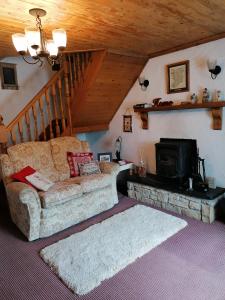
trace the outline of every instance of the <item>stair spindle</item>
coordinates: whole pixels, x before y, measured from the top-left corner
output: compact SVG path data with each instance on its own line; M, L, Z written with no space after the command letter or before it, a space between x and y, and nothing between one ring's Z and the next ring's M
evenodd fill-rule
M76 76L76 83L79 84L79 66L78 55L76 52L74 55L74 60L75 58L74 63L75 70Z
M74 86L74 81L72 69L72 60L71 55L68 55L69 65L70 73L69 71L70 75L70 87L74 88L75 84Z
M14 132L14 128L12 128L10 132L12 143L14 145L16 145L16 137Z
M27 132L28 141L32 141L31 131L30 122L29 109L25 114L25 120L26 124Z
M60 77L57 81L58 90L59 94L59 99L61 114L62 127L63 131L64 131L66 127L65 118L63 103L62 94L62 84L61 79Z
M68 117L68 123L70 135L72 135L72 125L71 108L71 103L69 87L69 78L68 80L69 76L68 65L67 63L64 64L65 76L65 94L67 107Z
M43 136L44 142L46 139L46 133L45 126L44 111L44 107L42 97L39 99L39 105L41 117L41 121Z
M36 141L40 140L38 138L38 127L37 116L36 103L32 106L32 110L34 121L34 140Z
M22 118L21 118L18 123L18 130L20 138L20 142L23 143L24 142L23 129Z
M52 126L52 119L50 105L50 99L48 91L48 89L45 94L45 97L47 106L48 118L48 122L50 130L50 139L54 138L54 136Z
M55 118L56 130L56 136L59 137L60 135L60 129L58 121L59 118L58 115L57 103L56 92L55 84L52 85L52 89L53 105Z

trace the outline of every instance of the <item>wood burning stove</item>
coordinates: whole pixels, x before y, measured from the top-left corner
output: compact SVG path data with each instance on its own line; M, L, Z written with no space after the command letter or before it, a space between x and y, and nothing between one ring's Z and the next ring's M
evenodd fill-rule
M159 143L155 143L156 151L156 171L157 175L161 177L179 180L179 182L184 182L188 177L192 177L192 174L196 174L198 169L198 160L197 145L196 140L190 139L161 138Z

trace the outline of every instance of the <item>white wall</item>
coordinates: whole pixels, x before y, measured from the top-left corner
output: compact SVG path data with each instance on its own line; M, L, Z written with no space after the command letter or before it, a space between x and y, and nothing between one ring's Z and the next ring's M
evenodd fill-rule
M12 121L23 108L48 81L52 75L51 67L45 62L41 68L37 65L29 65L23 61L22 57L8 57L0 60L3 62L12 63L17 65L17 76L18 80L19 90L12 90L2 89L0 84L0 112L3 116L5 125Z
M141 75L146 77L151 82L147 90L143 92L137 82L136 82L128 94L111 122L109 131L104 133L98 134L90 139L93 141L92 146L95 152L113 151L115 139L121 134L123 141L122 157L138 163L140 158L139 153L140 149L144 151L144 156L150 172L155 173L155 151L154 144L159 141L160 137L183 138L188 138L197 139L198 146L200 151L200 156L206 159L206 175L215 177L217 186L225 186L225 115L223 111L224 120L222 131L211 130L211 120L209 111L204 109L198 110L169 111L163 112L155 112L149 113L149 129L145 130L141 129L141 122L139 116L133 113L133 133L124 133L122 130L122 122L126 109L132 107L134 103L149 102L154 98L160 97L164 100L186 100L190 98L190 94L194 92L200 94L203 88L207 87L211 92L219 88L225 96L225 38L217 41L194 47L155 58L149 60L144 69ZM166 94L166 80L165 65L178 62L183 60L190 60L190 92L171 94ZM206 62L208 58L216 58L222 69L216 80L212 80L208 71Z

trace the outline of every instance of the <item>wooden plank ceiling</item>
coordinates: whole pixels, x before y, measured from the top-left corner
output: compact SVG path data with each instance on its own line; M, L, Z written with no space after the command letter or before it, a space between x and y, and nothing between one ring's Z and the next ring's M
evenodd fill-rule
M67 51L103 48L109 50L107 54L93 84L86 94L81 105L75 104L73 111L73 121L76 131L89 131L106 129L113 116L134 82L137 78L149 57L155 56L220 38L225 37L225 25L223 21L225 14L225 0L95 0L2 0L0 14L0 57L16 55L11 39L11 35L16 32L23 32L25 27L35 27L35 19L27 12L32 8L38 7L47 10L47 16L41 19L47 38L50 38L52 29L63 27L67 31L68 39Z
M23 32L25 26L31 26L35 25L34 19L29 15L28 10L35 7L40 7L47 10L47 16L43 18L43 25L49 38L52 29L62 27L66 28L68 35L68 46L67 50L94 48L106 48L116 53L133 55L152 56L163 53L169 49L177 49L209 40L216 39L224 36L225 28L225 22L223 22L225 11L225 5L224 0L136 0L66 0L2 0L0 14L0 56L7 56L15 54L15 51L11 41L11 34L15 32Z

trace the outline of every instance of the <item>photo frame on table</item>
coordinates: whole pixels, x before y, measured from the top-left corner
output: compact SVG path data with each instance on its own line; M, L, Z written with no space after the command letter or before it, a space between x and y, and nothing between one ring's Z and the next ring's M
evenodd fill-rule
M185 60L187 61L183 61L176 63L167 65L167 92L168 94L189 91L189 60Z
M1 84L2 89L6 89L17 90L19 89L17 77L16 64L6 63L1 62L0 64L0 68Z
M132 132L132 115L123 115L123 132Z
M111 162L112 160L112 152L106 152L104 153L99 153L97 154L98 160L98 161L103 162L101 161L107 162Z

